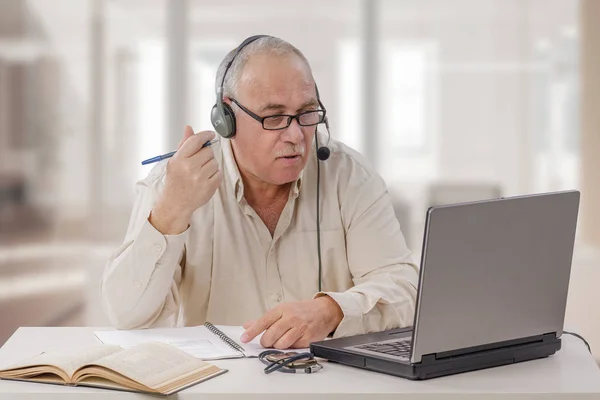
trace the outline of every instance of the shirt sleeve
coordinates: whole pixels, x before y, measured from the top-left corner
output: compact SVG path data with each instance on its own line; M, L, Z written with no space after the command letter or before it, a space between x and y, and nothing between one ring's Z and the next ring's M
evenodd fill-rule
M102 305L111 322L119 329L133 329L154 326L175 326L180 304L179 288L182 274L182 266L185 262L185 244L189 229L178 235L162 235L148 220L151 211L158 197L158 192L165 168L157 165L147 178L136 184L136 198L124 242L108 260L100 285Z
M360 169L359 173L350 174L350 181L341 203L341 210L346 232L347 258L354 286L345 292L319 292L315 297L327 295L337 302L345 315L332 336L337 337L355 335L412 325L418 284L418 268L413 261L392 206L391 197L383 180L377 174Z

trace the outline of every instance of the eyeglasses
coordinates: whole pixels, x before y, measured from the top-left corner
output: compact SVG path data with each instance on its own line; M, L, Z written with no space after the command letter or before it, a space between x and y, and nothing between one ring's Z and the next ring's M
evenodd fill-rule
M294 115L289 115L281 114L261 117L252 112L235 100L236 99L231 98L232 103L233 102L241 109L251 117L262 124L263 129L268 130L280 130L289 127L293 119L296 119L300 126L313 126L323 122L326 114L326 109L316 110L310 110Z

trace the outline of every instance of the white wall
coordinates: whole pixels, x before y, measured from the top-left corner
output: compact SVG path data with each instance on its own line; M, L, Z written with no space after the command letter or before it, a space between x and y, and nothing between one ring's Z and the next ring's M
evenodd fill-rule
M533 74L540 69L531 56L536 41L546 38L551 41L563 27L575 25L576 2L524 0L383 1L379 0L379 23L377 29L381 39L436 42L438 50L438 112L433 116L439 129L438 178L446 180L491 180L499 182L507 194L530 192L535 178L533 167L531 91ZM323 100L327 106L334 135L343 136L337 129L343 116L339 106L339 65L336 58L341 40L359 39L361 28L361 1L282 3L263 0L251 5L238 0L227 6L212 2L191 2L190 43L224 40L237 42L252 34L265 33L279 36L298 46L310 60ZM137 154L119 152L118 144L131 139L131 133L116 125L115 53L125 48L134 52L141 41L151 38L165 40L166 3L129 1L125 3L106 3L107 58L106 62L107 158L104 182L111 190L106 193L106 202L124 205L132 199L132 193L125 188L136 180L134 176L123 177L123 167L138 164ZM28 2L45 25L51 42L63 57L68 85L72 85L79 108L84 110L88 100L88 74L89 28L85 23L89 17L89 1L61 1L52 3L37 0ZM78 129L76 133L64 141L61 155L60 194L55 201L70 212L86 209L89 147L88 142L87 115L71 115ZM130 120L125 126L136 126ZM179 137L180 132L168 132ZM191 110L195 113L210 110ZM403 192L401 180L398 189Z
M51 190L53 196L49 198L45 193L36 193L37 198L42 198L46 206L55 211L57 219L81 218L87 214L89 201L90 138L88 117L89 89L89 1L60 0L49 2L42 0L28 0L27 10L38 31L43 32L42 42L47 49L47 53L59 65L54 67L54 79L58 80L58 89L49 92L43 100L45 104L52 103L56 104L57 114L41 120L52 130L58 141L57 152L54 157L57 164L57 169L52 171L54 180ZM39 187L43 191L49 188ZM51 74L47 79L53 79Z
M533 117L531 98L535 75L547 68L534 60L533 51L540 40L553 41L565 26L576 26L577 2L507 0L497 1L492 0L478 1L457 0L449 2L427 1L383 1L383 37L437 42L439 51L438 59L439 81L439 178L445 180L498 181L508 195L533 191L534 170Z

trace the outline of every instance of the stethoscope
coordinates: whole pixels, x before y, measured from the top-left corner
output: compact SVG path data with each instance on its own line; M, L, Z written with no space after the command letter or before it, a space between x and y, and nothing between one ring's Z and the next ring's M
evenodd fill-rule
M304 373L316 373L324 367L320 364L319 364L312 353L306 352L301 353L293 352L285 352L277 350L266 350L259 354L259 360L268 366L263 369L266 374L276 371L291 373L303 372Z

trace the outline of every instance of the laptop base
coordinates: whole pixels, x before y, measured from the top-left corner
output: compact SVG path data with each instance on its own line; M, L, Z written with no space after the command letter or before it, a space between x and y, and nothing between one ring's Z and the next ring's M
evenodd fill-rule
M361 354L342 349L353 343L348 343L348 339L354 339L354 341L361 336L372 336L377 334L369 334L346 338L341 338L312 343L309 348L316 357L321 357L333 362L414 380L428 379L516 363L550 356L561 348L561 339L554 334L549 334L529 339L525 343L522 339L495 345L495 348L487 349L477 348L470 352L462 352L462 354L446 354L441 357L434 355L427 355L423 357L420 363L413 364L400 362L379 357Z

